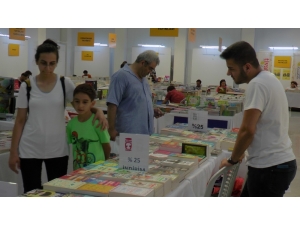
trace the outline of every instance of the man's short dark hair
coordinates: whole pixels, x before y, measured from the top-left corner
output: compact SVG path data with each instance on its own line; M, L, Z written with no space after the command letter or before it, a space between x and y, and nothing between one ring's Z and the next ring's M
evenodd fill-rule
M31 71L27 70L27 71L23 73L27 76L28 76L32 75Z
M202 81L199 79L195 82L200 82L201 85Z
M88 73L88 71L86 70L84 70L83 73Z
M222 52L220 56L221 58L226 60L231 59L233 59L240 67L246 64L246 63L250 63L253 67L257 68L260 66L258 60L256 56L256 53L253 47L248 43L244 41L240 41L233 44L227 48Z
M96 97L96 94L94 89L91 85L84 83L86 84L82 84L78 85L74 90L73 94L73 98L76 94L81 93L87 94L90 98L92 102Z
M171 91L175 89L175 87L171 85L171 87L170 85L167 89L167 92Z

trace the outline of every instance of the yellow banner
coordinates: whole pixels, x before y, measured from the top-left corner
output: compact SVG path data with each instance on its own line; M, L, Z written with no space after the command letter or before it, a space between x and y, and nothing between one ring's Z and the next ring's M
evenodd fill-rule
M291 68L291 56L275 56L274 59L274 67L281 68Z
M279 68L274 68L273 70L273 74L280 80L281 69Z
M93 61L93 51L82 51L81 57L82 55L81 59L84 61Z
M154 36L169 37L178 37L178 35L179 29L177 28L150 28L150 36Z
M283 69L283 73L282 80L290 80L291 78L290 76L291 72L290 74L290 69Z
M94 34L93 32L87 33L89 32L78 32L77 43L78 46L94 46Z
M195 42L196 36L196 28L189 28L188 38L190 42Z
M19 56L19 44L8 44L8 56Z
M20 40L25 41L25 28L9 28L9 39Z
M109 33L109 38L108 36L109 42L109 48L115 48L116 46L116 34L112 33Z

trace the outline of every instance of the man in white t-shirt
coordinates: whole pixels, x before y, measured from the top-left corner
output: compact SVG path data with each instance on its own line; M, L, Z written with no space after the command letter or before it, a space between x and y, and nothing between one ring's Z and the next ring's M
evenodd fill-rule
M279 80L271 73L267 71L262 71L253 48L249 43L241 41L232 45L222 52L220 58L225 59L228 69L227 75L230 75L236 84L248 83L247 89L245 93L244 112L244 116L231 157L222 161L220 167L229 166L237 163L243 159L245 150L248 150L249 157L247 157L248 173L248 177L241 196L246 197L282 197L294 178L297 170L297 166L294 154L292 148L292 144L288 134L289 122L288 104L284 89Z

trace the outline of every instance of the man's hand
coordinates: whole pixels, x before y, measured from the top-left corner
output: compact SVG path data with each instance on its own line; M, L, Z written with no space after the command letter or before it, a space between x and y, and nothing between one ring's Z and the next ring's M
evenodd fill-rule
M120 135L119 134L115 129L109 129L108 131L110 136L110 140L113 141L115 141L116 137Z
M94 118L92 122L94 124L96 120L99 120L99 122L97 126L96 126L97 128L101 126L100 125L102 126L102 130L104 130L108 128L109 126L108 127L108 122L102 110L98 109L96 114L95 114Z
M16 154L10 153L9 162L9 168L17 174L18 174L18 170L20 170L20 160L18 154Z
M157 118L162 117L165 113L160 110L159 108L155 108L154 111L154 117Z
M228 159L223 159L221 162L219 169L220 169L226 166L232 166L232 164L231 164L226 160ZM244 152L243 155L239 158L238 162L239 161L240 164L245 156Z
M223 159L221 162L219 169L223 169L221 168L231 166L233 165L231 164L226 160L228 159Z

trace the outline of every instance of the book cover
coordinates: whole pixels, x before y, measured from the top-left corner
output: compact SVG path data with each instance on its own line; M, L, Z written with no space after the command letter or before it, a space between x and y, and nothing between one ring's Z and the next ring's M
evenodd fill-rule
M47 189L47 187L58 187L70 189L76 189L85 184L84 182L69 180L57 178L55 179L50 181L44 184L43 183L43 187L46 191ZM48 189L51 191L53 191L53 189Z
M124 183L124 184L129 186L133 186L137 187L144 188L154 189L154 196L157 197L163 197L163 185L161 183L147 182L135 180L130 180Z
M145 174L139 174L133 177L134 180L147 181L159 183L163 183L164 195L167 195L171 190L172 186L172 182L170 178L162 176L154 175L152 175L148 173L143 173Z
M56 191L45 190L39 189L35 189L33 190L23 194L22 196L25 197L61 197L65 194L54 192Z
M108 196L110 191L116 187L114 186L105 185L97 184L87 183L81 186L76 190L73 192L77 191L82 193L85 194L97 196Z
M154 189L145 188L132 186L126 185L121 185L117 187L110 191L109 196L112 197L154 197Z

